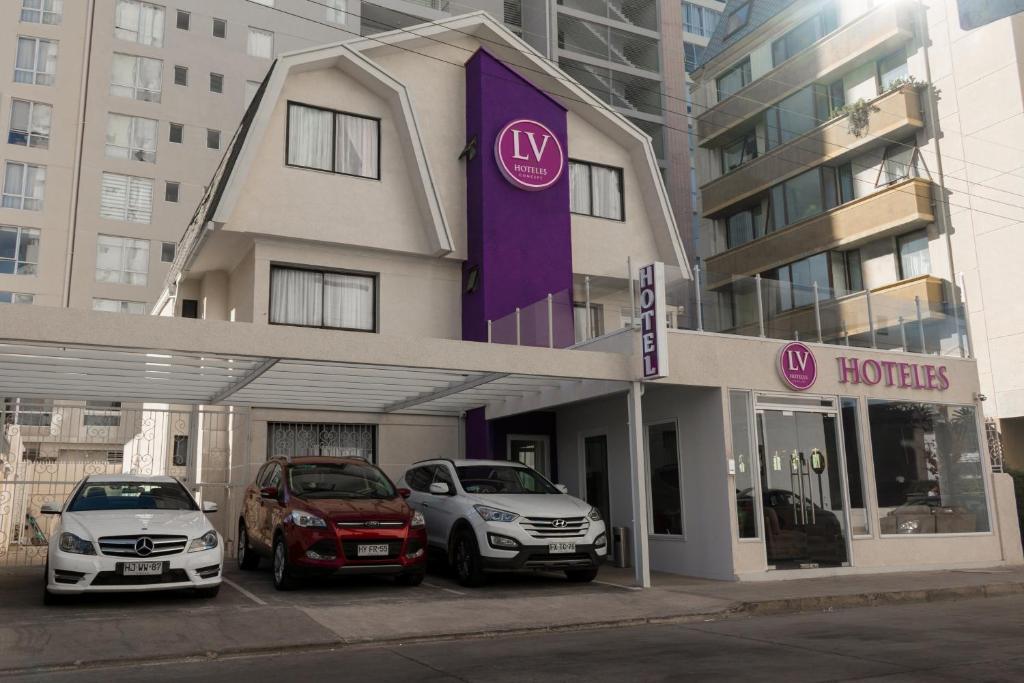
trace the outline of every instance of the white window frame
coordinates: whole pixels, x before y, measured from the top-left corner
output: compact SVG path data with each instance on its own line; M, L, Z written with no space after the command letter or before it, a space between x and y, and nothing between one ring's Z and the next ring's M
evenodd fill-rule
M16 52L14 70L14 82L19 83L50 86L55 84L56 70L56 63L59 57L59 45L57 41L31 36L18 36L16 47ZM17 56L22 41L30 41L34 42L33 53L33 60L31 68L19 67L17 63ZM53 46L54 72L46 71L46 59L41 60L41 49L43 45ZM28 80L18 80L19 73L28 75Z
M345 25L348 13L348 5L347 0L324 0L326 21L339 25Z
M152 223L154 179L103 171L101 178L100 216L107 219L135 223L148 224ZM105 211L105 198L108 188L114 189L114 183L123 183L124 189L124 202L119 211ZM148 194L148 201L143 204L137 204L134 200L140 198L144 200Z
M247 54L252 57L267 59L273 59L275 44L275 35L273 31L259 28L252 26L248 26L247 49ZM255 49L259 46L258 42L254 44L254 36L260 38L269 36L269 54L263 54Z
M382 145L381 126L381 119L371 116L346 112L315 106L289 100L286 120L286 165L295 168L300 168L349 176L377 180L381 180L381 149ZM331 169L293 162L291 150L293 144L292 135L292 114L294 108L303 108L331 114L332 122L330 129ZM347 118L374 122L376 129L375 159L372 166L376 171L375 175L356 173L339 170L341 166L338 156L338 133L339 123ZM370 165L363 161L363 167Z
M8 140L10 144L42 149L48 149L52 130L52 118L53 108L51 104L16 98L11 98L10 123ZM25 104L29 106L28 117L28 130L17 129L14 126L14 109L19 104ZM36 112L40 107L49 110L50 125L43 131L35 131L33 125ZM17 142L12 139L14 133L22 133L25 137L25 142Z
M26 23L34 23L48 25L60 25L62 18L63 4L63 0L22 0L21 7L20 21Z
M122 97L148 102L160 103L162 94L162 60L124 53L114 53L113 60L120 58L126 58L134 61L132 72L133 76L131 83L115 83L113 66L111 70L110 95ZM142 71L141 66L144 61L149 62L154 62L158 65L160 77L155 89L143 87L140 81ZM118 89L127 89L130 94L123 94Z
M5 208L34 211L42 211L44 202L46 178L46 166L24 162L8 160L4 168L4 183L0 205ZM22 188L19 193L7 187L8 168L12 166L21 167L21 180ZM42 188L38 196L29 192L34 188L34 184L30 187L27 178L29 169L36 169L37 179L41 172Z
M146 315L148 312L148 303L137 301L111 299L103 298L93 298L93 310L138 315ZM113 304L113 306L103 306L106 304Z
M163 6L139 0L117 0L114 19L114 37L123 40L157 48L163 47L164 33L166 29L166 12ZM141 23L143 15L142 8L149 8L161 17L159 35L153 34L148 35L143 33ZM117 24L121 7L132 5L137 6L138 22L133 26L123 26Z
M13 262L12 271L4 275L34 275L38 274L39 259L38 252L41 248L41 233L40 229L8 225L0 225L0 229L7 231L16 230L15 244L13 257L0 256L0 262ZM21 260L20 256L24 238L35 238L38 244L36 261Z
M99 234L97 238L97 264L95 270L95 281L101 283L122 284L138 286L144 286L148 283L150 248L150 240L145 240L115 235ZM99 251L102 246L100 242L103 238L114 240L120 240L120 269L116 270L99 267ZM128 269L127 249L132 248L142 249L141 244L145 245L146 258L145 263L146 271L136 271ZM110 273L117 276L112 279L101 275L101 273Z
M107 139L105 149L107 158L124 159L152 163L156 162L158 132L158 121L150 118L126 115L111 112L108 116ZM141 121L154 123L153 150L135 146L136 131L137 125ZM110 126L117 119L129 119L128 136L128 148L110 142ZM112 149L117 150L126 150L126 155L114 154L110 153ZM148 154L152 154L152 158L144 158Z

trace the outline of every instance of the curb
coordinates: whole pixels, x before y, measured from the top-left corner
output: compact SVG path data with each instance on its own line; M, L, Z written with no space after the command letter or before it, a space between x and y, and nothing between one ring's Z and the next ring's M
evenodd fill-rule
M639 617L547 626L509 628L470 633L456 631L418 636L378 638L337 639L314 644L297 644L257 647L234 647L134 660L123 658L102 658L19 668L0 668L0 677L67 671L75 671L172 662L202 661L243 656L256 656L283 653L320 652L339 649L370 648L459 640L483 640L496 638L643 626L710 622L739 617L770 616L860 608L1012 596L1024 594L1024 581L973 586L960 586L930 589L869 592L846 595L819 596L736 602L728 607L716 611L654 617Z

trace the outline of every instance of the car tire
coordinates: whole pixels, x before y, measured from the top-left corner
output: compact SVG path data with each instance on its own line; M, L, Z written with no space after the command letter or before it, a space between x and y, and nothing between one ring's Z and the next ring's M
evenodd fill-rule
M414 587L419 585L425 580L425 571L417 571L407 572L400 574L396 577L396 583L399 585L409 587Z
M195 589L195 596L202 599L210 599L215 598L218 594L220 589L220 585L215 585L217 586Z
M237 563L240 570L254 570L258 568L260 560L259 555L254 551L249 543L247 531L244 522L240 522L238 532L238 539L236 552L237 556Z
M275 540L273 548L273 578L274 586L277 590L286 591L295 588L295 583L289 563L287 549L283 536L278 536Z
M593 581L598 575L598 568L590 568L592 569L568 570L565 573L569 582L580 583L588 583Z
M486 578L482 568L482 562L474 533L464 530L457 533L453 539L452 558L452 566L457 580L460 585L467 587L479 587L485 583Z
M45 566L43 578L43 604L47 606L61 605L65 604L69 601L69 597L65 595L52 593L48 588L49 570L48 561Z

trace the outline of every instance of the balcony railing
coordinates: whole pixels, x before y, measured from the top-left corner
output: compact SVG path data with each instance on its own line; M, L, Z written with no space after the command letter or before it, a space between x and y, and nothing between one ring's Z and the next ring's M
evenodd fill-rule
M870 238L877 238L896 231L905 231L934 222L934 217L931 202L931 182L920 178L910 178L892 184L867 196L856 199L829 211L767 234L762 237L707 258L709 288L715 288L732 279L732 274L751 275L793 261L801 257Z
M732 171L709 182L701 188L702 206L705 215L712 215L745 198L766 190L773 185L809 168L827 163L837 163L852 155L893 140L902 140L910 133L923 127L919 91L909 85L884 94L869 103L867 125L856 131L851 130L849 115L830 120L805 134L765 153Z
M768 106L811 83L824 81L846 69L881 56L912 40L915 6L903 0L883 4L835 31L810 47L752 82L741 90L706 110L697 118L697 135L700 146L711 146L732 135L732 131Z
M694 280L684 275L680 269L666 266L666 298L669 329L821 343L948 356L968 356L971 348L960 293L948 281L929 275L913 277L868 291L850 292L830 289L827 285L804 285L758 277L726 277L704 273L699 266L694 268ZM575 346L586 349L596 328L600 337L639 325L638 283L623 278L613 287L603 277L601 286L591 287L591 278L584 276L572 291L564 290L488 323L490 343L560 348ZM729 281L729 286L712 290L705 287L707 281ZM594 324L592 316L599 316L601 324ZM585 329L574 330L577 323Z

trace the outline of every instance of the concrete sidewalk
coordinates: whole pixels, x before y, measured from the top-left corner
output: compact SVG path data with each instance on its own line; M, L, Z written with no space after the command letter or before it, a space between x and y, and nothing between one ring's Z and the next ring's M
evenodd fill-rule
M67 606L44 608L39 600L39 570L10 570L0 573L0 675L26 671L255 652L283 651L454 638L479 637L662 623L715 620L747 616L876 605L999 596L1024 593L1024 567L1001 567L984 570L896 573L748 583L719 582L656 574L653 589L641 591L617 585L626 576L613 570L603 571L598 584L576 585L554 576L498 577L482 590L463 589L444 577L429 576L424 585L410 590L379 580L331 582L288 593L274 591L267 572L229 572L219 598L201 601L176 594L91 597Z

